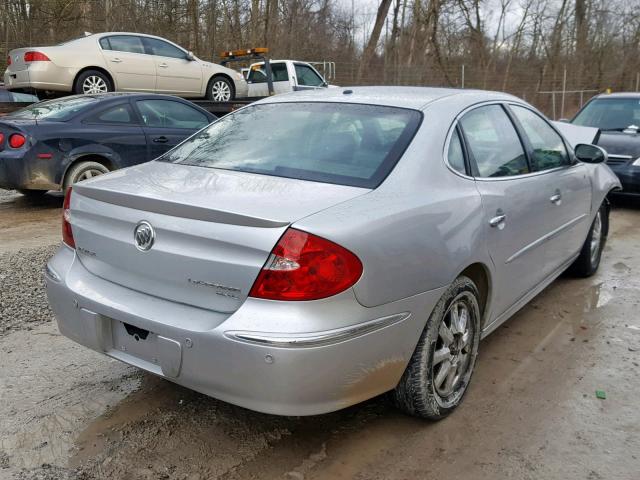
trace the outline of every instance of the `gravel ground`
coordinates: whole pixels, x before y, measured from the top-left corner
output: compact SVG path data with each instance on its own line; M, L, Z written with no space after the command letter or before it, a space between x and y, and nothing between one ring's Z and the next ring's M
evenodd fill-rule
M0 337L13 330L30 330L37 325L52 321L52 314L49 308L44 288L43 269L46 262L57 249L59 245L52 245L44 247L23 249L15 252L0 254Z

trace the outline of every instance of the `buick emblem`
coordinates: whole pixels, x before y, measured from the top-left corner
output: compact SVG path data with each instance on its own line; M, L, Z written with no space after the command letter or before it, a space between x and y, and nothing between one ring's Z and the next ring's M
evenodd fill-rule
M134 240L136 248L141 251L147 251L153 246L155 239L155 232L152 226L149 222L145 221L140 221L136 226L134 232Z

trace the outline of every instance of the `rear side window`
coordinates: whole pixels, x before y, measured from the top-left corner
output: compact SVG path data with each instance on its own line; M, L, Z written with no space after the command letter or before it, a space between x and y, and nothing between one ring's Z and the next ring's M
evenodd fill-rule
M119 105L113 106L95 114L87 118L86 122L91 123L118 124L135 124L134 116L131 107L127 104L121 104Z
M141 100L136 102L145 126L167 128L190 129L199 129L210 123L207 117L201 112L185 104L176 101L166 100Z
M449 145L447 158L450 166L455 170L462 174L466 174L466 169L465 165L463 149L459 134L457 129L455 129L451 138Z
M245 108L224 117L164 156L163 160L177 163L314 181L370 188L376 188L394 167L415 134L422 117L420 112L402 108L338 103L303 102L256 105Z
M479 107L465 114L460 120L460 124L464 132L468 148L477 166L479 176L488 178L499 177L505 177L529 173L528 164L522 144L510 119L500 105L488 105L490 106Z
M547 122L538 115L530 110L516 105L510 105L511 109L520 123L533 148L531 167L533 171L542 171L560 167L570 165L570 159L563 141L559 134L549 126Z
M167 42L158 39L143 37L143 41L147 48L147 53L157 56L169 57L171 58L186 59L186 55L185 52Z
M325 83L322 79L313 69L306 65L299 64L295 64L295 68L297 80L299 85L306 86L314 86L318 87L323 85Z
M267 83L267 78L266 73L264 65L257 65L252 68L249 74L248 79L249 83ZM279 81L288 81L288 77L287 68L285 63L271 63L272 77L272 81L276 82Z
M110 48L108 49L122 52L145 54L145 50L140 37L135 36L118 35L114 36L107 37ZM106 40L102 38L101 43L102 46L102 40Z

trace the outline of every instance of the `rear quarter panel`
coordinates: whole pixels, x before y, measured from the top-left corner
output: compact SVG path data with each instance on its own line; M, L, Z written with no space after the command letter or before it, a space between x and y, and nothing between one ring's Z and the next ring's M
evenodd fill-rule
M372 307L411 296L447 285L470 264L477 262L491 266L485 243L482 222L481 200L474 181L455 174L445 165L443 157L444 143L458 106L454 103L446 108L427 109L421 127L413 141L388 178L374 191L336 206L297 222L295 226L335 241L356 253L364 264L363 275L354 287L357 298L365 306Z

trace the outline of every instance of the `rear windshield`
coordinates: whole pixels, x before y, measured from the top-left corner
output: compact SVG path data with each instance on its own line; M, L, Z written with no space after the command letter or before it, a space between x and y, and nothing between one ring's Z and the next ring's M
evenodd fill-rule
M632 125L640 126L640 98L600 98L591 101L585 107L574 119L572 123L579 125L599 128L603 130L623 130Z
M283 103L251 106L229 115L214 123L159 159L181 164L215 168L375 189L381 183L395 165L409 143L418 127L422 116L420 112L401 108L339 103Z
M88 106L98 101L97 98L89 96L75 96L65 98L45 101L31 105L11 113L8 117L22 119L39 119L60 120L65 121Z

